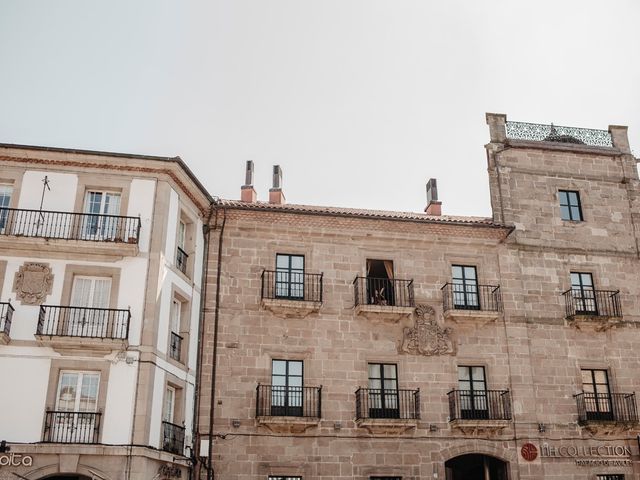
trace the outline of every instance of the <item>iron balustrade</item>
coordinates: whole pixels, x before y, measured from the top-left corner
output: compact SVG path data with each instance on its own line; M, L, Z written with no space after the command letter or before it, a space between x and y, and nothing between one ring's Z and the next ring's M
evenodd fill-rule
M181 346L183 339L183 337L174 332L170 332L170 338L169 353L170 357L178 361L181 361Z
M632 423L638 423L638 414L635 393L597 393L582 392L573 396L576 398L578 413L578 420L580 424L585 424L591 422L609 422Z
M47 410L45 414L45 423L43 441L51 443L73 443L94 444L99 443L99 436L101 417L101 412L79 412L57 411Z
M189 255L181 248L177 246L176 261L176 265L179 270L183 273L186 274Z
M141 224L140 218L114 215L36 210L5 208L0 208L0 234L7 235L56 239L77 240L137 244L139 240Z
M561 126L508 121L505 126L506 130L506 135L508 139L537 141L547 141L584 144L592 146L609 147L613 146L611 134L607 131L603 130Z
M356 277L353 282L354 288L355 306L362 305L374 305L404 307L415 307L414 294L413 279L409 280L366 277Z
M322 404L322 386L318 387L305 387L266 385L258 384L256 391L256 417L273 416L305 417L314 418L321 418Z
M455 283L446 283L441 289L443 296L443 307L444 311L453 310L475 310L501 312L503 308L500 287L492 285L483 285Z
M262 299L277 299L294 300L321 303L323 300L323 273L318 274L288 271L279 271L263 270L261 277L261 285Z
M11 326L12 318L14 311L14 309L10 302L0 302L0 333L4 333L9 337Z
M181 426L165 421L162 422L163 430L162 450L176 454L183 455L184 453L185 426Z
M507 390L453 390L448 392L449 410L449 415L450 421L459 420L508 420L512 419L510 392Z
M374 419L379 418L402 419L420 419L420 390L398 389L384 389L358 388L355 393L356 397L356 419Z
M40 310L36 335L116 339L128 339L131 310L85 307L63 306L41 305Z
M569 318L579 315L586 315L608 317L623 317L619 297L619 291L584 289L570 289L562 293L565 299L566 317Z

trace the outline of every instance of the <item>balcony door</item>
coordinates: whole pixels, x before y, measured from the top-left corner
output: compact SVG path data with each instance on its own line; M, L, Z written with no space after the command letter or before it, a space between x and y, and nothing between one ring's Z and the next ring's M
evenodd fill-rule
M56 398L56 405L53 419L51 419L51 441L66 443L93 443L96 420L96 416L100 377L100 373L86 372L62 371L60 374Z
M279 298L299 300L304 299L305 293L304 277L305 257L302 255L276 254L276 261L275 294L278 299Z
M571 286L575 307L575 313L579 315L597 315L598 309L594 287L591 273L571 272Z
M303 416L303 362L296 360L272 360L271 416Z
M4 231L6 230L9 216L9 210L13 188L9 185L0 185L0 234L9 233Z
M83 217L82 232L82 238L86 240L114 240L116 237L119 219L117 217L120 213L120 204L121 198L120 193L113 192L91 191L87 191L85 196L84 213L93 215L86 215Z
M488 401L484 366L458 366L458 385L460 392L460 406L462 419L489 419Z
M583 386L584 398L587 420L602 421L613 420L613 412L607 370L587 369L581 370Z
M387 260L367 259L366 263L367 277L367 304L390 306L395 306L394 273L393 261Z
M480 310L480 305L478 291L477 272L475 266L453 265L452 270L453 298L454 308L459 309Z
M399 403L399 397L397 375L397 366L394 364L369 364L369 396L368 400L369 410L369 418L400 418Z
M71 296L71 306L76 308L71 308L66 333L71 336L94 337L106 338L108 332L109 312L106 310L109 306L111 286L111 278L107 277L75 276Z

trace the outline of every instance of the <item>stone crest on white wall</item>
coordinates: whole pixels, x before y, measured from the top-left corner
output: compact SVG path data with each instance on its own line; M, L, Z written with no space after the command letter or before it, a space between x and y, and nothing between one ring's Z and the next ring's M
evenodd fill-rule
M403 338L401 348L401 352L416 355L421 355L428 356L450 354L454 354L454 348L451 336L452 332L451 328L444 328L439 326L435 318L435 312L433 308L427 305L418 305L415 310L414 315L414 324L413 328L405 327L403 331Z
M20 266L14 281L14 291L19 301L25 305L41 305L45 300L47 295L51 293L54 276L48 264L27 262Z

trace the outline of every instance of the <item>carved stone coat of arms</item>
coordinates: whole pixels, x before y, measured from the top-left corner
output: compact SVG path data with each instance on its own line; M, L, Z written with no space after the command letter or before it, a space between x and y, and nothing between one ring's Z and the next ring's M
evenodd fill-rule
M19 301L25 305L41 305L45 300L47 295L51 293L53 281L53 275L51 269L47 264L39 263L26 263L21 266L16 274L14 282L14 290Z
M404 328L401 348L401 352L416 355L422 355L426 356L450 354L454 354L454 348L451 336L452 329L440 327L436 322L434 309L427 305L418 305L415 310L414 328Z

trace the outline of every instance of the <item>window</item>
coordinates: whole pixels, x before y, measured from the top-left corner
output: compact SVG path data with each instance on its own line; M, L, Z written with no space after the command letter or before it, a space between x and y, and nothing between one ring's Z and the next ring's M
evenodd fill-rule
M71 296L69 315L68 319L60 319L66 322L66 334L73 336L100 337L106 337L109 329L109 309L111 286L111 278L107 277L75 276ZM113 324L112 329L119 327Z
M271 404L271 416L303 416L303 362L298 360L272 360L272 381Z
M100 240L105 239L115 239L120 221L117 217L120 213L121 194L116 192L94 191L87 191L85 195L84 214L92 214L83 217L82 234L84 239Z
M187 226L185 222L181 219L179 222L177 232L177 239L176 266L181 272L186 274L187 270L188 259L188 255L186 252L186 242Z
M593 284L593 279L591 273L575 272L571 272L571 288L575 306L575 313L580 315L597 315L598 311L597 301Z
M597 480L624 480L624 474L604 474L602 475L597 475Z
M48 418L46 423L48 428L45 433L48 441L67 443L92 443L96 440L97 412L98 393L101 374L93 372L61 371L59 378L55 406L55 411L47 413Z
M369 418L400 418L398 396L397 367L395 364L376 364L369 364Z
M579 192L575 191L570 191L560 190L558 194L560 206L561 218L562 220L577 221L582 221L583 219L580 201Z
M277 298L304 299L304 255L276 254L276 276L275 289Z
M175 298L172 299L170 318L170 331L169 352L169 356L175 360L181 361L182 357L181 349L183 338L180 334L180 330L182 314L182 302Z
M369 477L370 480L401 480L401 477L395 476L372 476L374 477Z
M9 185L0 185L0 233L4 233L7 224L7 220L9 215L9 210L13 188Z
M302 477L300 476L269 476L268 479L271 480L302 480Z
M452 265L453 302L455 309L460 309L480 310L480 305L478 291L477 274L475 266L456 265Z
M480 366L458 366L458 385L460 392L461 419L485 419L489 418L486 383L484 367Z
M600 369L581 369L583 387L585 408L588 420L613 420L613 412L611 402L611 396L607 371Z
M165 393L165 396L163 408L163 421L174 424L174 420L175 408L176 390L174 387L167 385Z
M367 273L367 303L377 305L391 306L395 305L394 278L394 274L393 261L387 260L367 259L366 265Z

